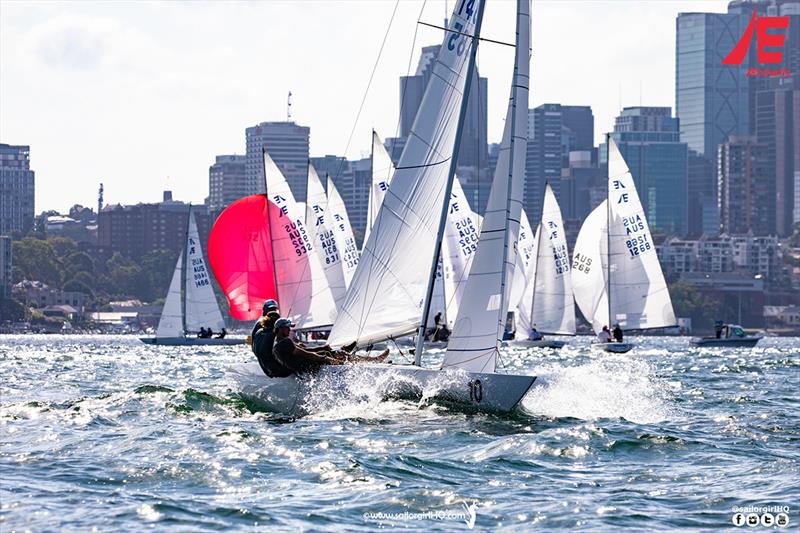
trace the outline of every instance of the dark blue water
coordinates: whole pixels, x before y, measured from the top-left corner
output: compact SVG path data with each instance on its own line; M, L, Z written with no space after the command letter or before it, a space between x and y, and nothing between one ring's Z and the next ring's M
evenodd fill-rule
M407 401L382 402L366 393L354 398L331 398L323 392L311 402L312 414L296 419L259 410L238 395L224 373L226 365L251 359L247 347L177 348L145 346L132 337L0 336L0 531L9 531L230 530L371 530L381 525L416 530L467 530L466 521L474 511L476 529L602 529L732 528L735 506L789 506L790 531L800 523L800 339L765 338L755 349L696 349L683 338L641 338L639 347L625 356L594 355L588 351L588 338L578 338L560 352L505 351L505 368L542 376L517 413L510 416L478 414Z

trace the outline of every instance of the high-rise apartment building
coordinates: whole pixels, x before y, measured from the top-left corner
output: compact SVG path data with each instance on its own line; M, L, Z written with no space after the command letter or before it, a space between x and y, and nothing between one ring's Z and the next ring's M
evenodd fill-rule
M718 207L721 232L731 234L743 234L751 231L756 235L772 235L775 230L775 192L771 182L768 178L769 168L767 147L752 136L734 136L718 147Z
M10 236L0 235L0 298L9 298L11 294L12 268L12 240Z
M671 107L629 107L623 109L615 122L614 131L611 135L617 144L630 169L650 227L668 234L684 236L687 232L688 220L687 204L688 200L688 152L686 143L680 142L679 120L671 116ZM601 152L602 161L606 161L604 148Z
M526 153L526 176L524 190L524 207L529 219L539 219L541 212L545 183L549 182L557 197L561 197L561 170L569 166L569 152L574 151L589 151L593 150L594 120L591 108L587 106L567 106L559 104L544 104L528 111L528 141Z
M266 150L285 176L297 201L305 202L306 198L310 129L304 126L300 126L293 122L264 122L246 129L246 144L245 177L248 194L265 193L262 150Z
M34 221L34 194L35 176L34 171L30 170L30 146L0 144L0 235L7 234L12 231L17 230L25 233L31 229Z
M209 167L209 208L212 213L219 212L236 200L253 193L248 186L246 171L246 156L240 155L218 155L215 159L215 163Z
M339 156L328 155L323 157L313 157L310 161L323 181L327 184L327 176L330 176L345 205L347 212L357 243L361 247L367 222L367 215L369 192L371 184L371 159L367 158L351 161Z

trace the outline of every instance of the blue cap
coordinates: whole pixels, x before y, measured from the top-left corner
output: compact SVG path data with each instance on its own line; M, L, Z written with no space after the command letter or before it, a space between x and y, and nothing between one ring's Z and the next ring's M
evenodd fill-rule
M269 309L274 308L278 308L278 305L275 299L269 299L264 302L262 309L262 310L265 314Z
M293 327L293 324L291 320L286 318L281 318L276 321L274 327L276 330L281 328L288 327Z

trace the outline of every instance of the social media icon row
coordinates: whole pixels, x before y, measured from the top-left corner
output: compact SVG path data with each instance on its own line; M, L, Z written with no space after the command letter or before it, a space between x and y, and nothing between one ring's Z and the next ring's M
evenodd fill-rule
M765 527L771 527L774 525L780 527L787 527L789 524L789 517L787 513L779 513L776 515L769 513L764 513L760 515L753 513L746 514L742 513L735 513L732 518L732 521L735 526L742 526L746 525L750 527L757 527L759 524Z

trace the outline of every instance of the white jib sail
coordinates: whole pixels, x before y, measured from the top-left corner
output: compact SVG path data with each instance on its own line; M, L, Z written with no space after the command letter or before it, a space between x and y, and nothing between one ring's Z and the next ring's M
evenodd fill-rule
M529 273L529 280L515 316L518 338L525 338L534 325L540 333L565 334L575 334L575 324L571 268L565 233L560 209L551 187L546 184L541 223L537 228L534 244L534 254Z
M341 305L346 291L346 287L342 265L343 258L337 244L333 229L329 223L329 219L326 215L328 207L328 199L320 179L313 165L309 164L308 171L308 193L306 205L306 226L312 234L316 253L322 266L328 285L337 308Z
M471 75L473 35L477 38L476 23L483 11L482 0L456 5L434 66L415 120L402 154L361 255L357 269L329 338L329 345L340 346L355 341L362 345L413 332L419 325L442 212L467 81Z
M471 263L477 249L478 238L482 221L482 217L472 210L465 196L457 176L453 183L442 250L444 273L444 292L446 300L446 316L449 328L452 329L456 318L466 283Z
M599 332L604 325L608 325L608 308L606 274L607 238L607 200L605 200L588 215L580 229L573 252L573 260L571 277L575 301L587 321L591 322L594 331Z
M395 171L393 163L389 154L386 150L378 134L373 129L372 138L371 174L372 179L369 193L368 202L367 223L363 243L367 243L366 242L376 219L377 215Z
M270 226L279 305L282 315L292 319L298 328L313 328L332 324L336 316L336 306L318 255L316 254L312 236L304 224L305 210L295 201L286 179L268 154L264 152L264 167L267 192L270 200L278 209L270 208Z
M359 261L359 253L345 205L332 179L328 176L328 206L325 212L326 226L332 229L341 258L341 265L346 288L349 286Z
M674 326L677 322L649 228L631 173L614 140L609 137L609 174L608 193L610 221L609 225L610 261L610 326L617 323L624 329L645 329Z
M181 252L177 261L159 321L156 333L156 338L179 337L184 337L182 306L181 296L182 278L183 250Z
M472 372L494 372L500 344L505 327L516 257L515 246L518 237L523 191L527 128L529 72L530 24L528 0L517 0L517 29L514 71L509 104L498 161L478 244L459 311L442 366L443 368L456 367Z
M206 266L194 214L190 210L186 249L185 322L186 332L198 332L202 326L218 331L225 326L211 283L209 272Z
M515 260L515 266L509 302L509 310L515 310L522 298L523 293L529 281L531 266L534 255L535 236L527 216L523 208L521 214L517 244L517 252Z

